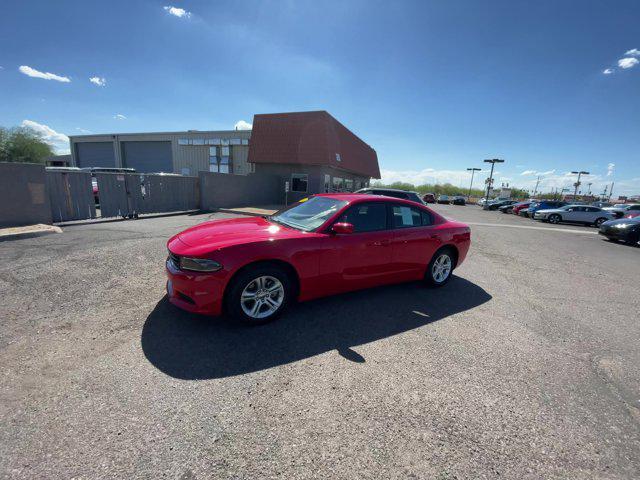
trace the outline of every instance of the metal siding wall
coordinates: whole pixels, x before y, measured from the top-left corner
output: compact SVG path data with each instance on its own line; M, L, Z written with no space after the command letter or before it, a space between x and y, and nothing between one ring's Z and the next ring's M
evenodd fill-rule
M51 223L51 207L46 188L46 176L44 166L26 163L12 163L0 163L0 228L42 223Z
M84 142L75 144L77 166L81 168L84 167L116 167L116 162L114 150L114 145L112 141L104 142Z
M123 155L123 165L128 168L135 168L137 172L147 173L156 172L160 172L173 173L172 147L170 141L126 141L121 142Z
M195 210L199 208L199 182L197 177L191 177L175 175L145 174L97 174L102 216L107 217L126 216L140 214Z
M46 181L51 207L51 215L54 222L58 222L89 219L96 218L96 211L92 187L91 174L87 172L68 172L46 171Z

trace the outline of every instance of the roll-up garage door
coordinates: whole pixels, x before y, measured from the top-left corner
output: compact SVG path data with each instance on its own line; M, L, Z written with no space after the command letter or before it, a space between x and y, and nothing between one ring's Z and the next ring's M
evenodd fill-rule
M173 164L172 157L171 142L167 141L127 141L122 143L123 161L125 167L130 168L134 168L138 172L144 173L159 172L173 172Z
M82 142L75 144L76 150L77 166L81 168L86 167L110 167L112 168L116 166L115 161L114 147L113 142Z

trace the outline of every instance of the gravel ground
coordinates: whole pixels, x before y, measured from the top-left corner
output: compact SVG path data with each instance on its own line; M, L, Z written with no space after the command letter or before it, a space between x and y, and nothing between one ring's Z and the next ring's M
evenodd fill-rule
M64 227L63 234L0 242L0 364L0 478L241 478L371 478L465 479L470 478L640 478L640 366L639 285L640 249L605 242L590 227L549 225L472 207L436 206L443 215L472 223L473 244L467 260L447 287L436 290L410 284L367 290L296 305L276 323L248 329L221 319L194 316L171 307L164 298L165 242L170 235L215 215L185 215Z

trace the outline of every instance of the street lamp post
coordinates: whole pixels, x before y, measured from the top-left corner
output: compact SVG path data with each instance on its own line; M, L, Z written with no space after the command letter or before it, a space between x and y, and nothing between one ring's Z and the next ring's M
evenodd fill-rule
M589 189L588 187L588 191L587 195L590 196L591 194L591 187L593 183L594 182L589 182L588 185Z
M481 171L481 169L479 168L467 168L467 171L472 171L471 183L470 184L467 200L468 201L470 197L473 183L474 175L475 171Z
M575 190L574 191L573 201L576 201L577 194L578 190L578 188L580 185L580 179L581 175L589 175L589 172L585 171L573 171L570 173L575 174L579 175L578 176L576 183L574 183Z
M491 170L487 188L484 206L485 209L489 198L489 193L492 185L493 179L493 174L495 163L504 163L504 160L500 159L485 159L484 162L487 163L491 163Z

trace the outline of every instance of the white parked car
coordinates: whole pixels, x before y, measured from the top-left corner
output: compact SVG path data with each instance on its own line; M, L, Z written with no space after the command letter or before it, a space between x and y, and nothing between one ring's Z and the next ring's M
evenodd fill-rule
M556 209L548 209L536 211L533 219L545 221L555 224L562 222L568 222L588 224L599 227L604 222L616 218L612 213L598 207L582 205L567 205Z

